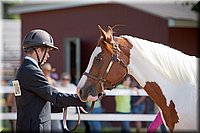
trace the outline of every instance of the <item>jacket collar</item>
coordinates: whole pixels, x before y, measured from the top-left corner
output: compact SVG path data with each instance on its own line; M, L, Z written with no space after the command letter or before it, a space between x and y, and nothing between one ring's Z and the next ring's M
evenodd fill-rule
M35 65L38 67L36 68L39 68L40 70L40 68L37 62L34 58L27 56L26 55L25 60L29 60L30 61Z

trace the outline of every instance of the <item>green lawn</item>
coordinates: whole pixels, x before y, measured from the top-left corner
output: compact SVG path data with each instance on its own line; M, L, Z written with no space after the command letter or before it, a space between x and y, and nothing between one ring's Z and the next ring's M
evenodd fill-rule
M104 127L106 128L102 128L102 133L119 133L120 131L120 127ZM81 128L83 127L79 128L78 129L73 132L75 133L84 133L85 132L85 128ZM146 128L141 128L140 133L145 133L146 132ZM131 128L131 133L135 133L136 132L136 128Z

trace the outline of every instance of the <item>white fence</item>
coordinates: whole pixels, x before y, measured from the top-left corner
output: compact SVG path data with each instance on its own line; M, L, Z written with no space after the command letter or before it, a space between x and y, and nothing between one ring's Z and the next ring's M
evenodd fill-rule
M81 120L99 121L153 121L156 115L154 114L119 114L111 113L93 114L85 114L81 113ZM136 91L125 89L124 90L120 89L114 89L110 91L108 91L106 89L106 96L126 95L137 96L147 96L146 92L142 89L140 89ZM0 113L0 120L16 120L17 116L16 113ZM0 94L7 93L13 93L13 87L9 86L5 86L0 88ZM61 121L63 118L62 113L52 113L51 116L52 116L52 120L60 119ZM77 120L77 114L70 114L67 119L70 120ZM68 93L70 93L69 91Z

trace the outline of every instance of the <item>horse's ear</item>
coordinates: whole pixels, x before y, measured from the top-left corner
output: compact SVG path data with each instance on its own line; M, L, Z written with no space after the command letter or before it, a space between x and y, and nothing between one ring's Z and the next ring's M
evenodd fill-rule
M114 43L113 36L113 31L111 27L109 26L108 25L109 32L108 30L107 34L109 37L108 36L108 40L110 43Z
M104 39L105 40L107 40L107 33L102 29L100 25L98 25L98 27L100 31L101 35Z

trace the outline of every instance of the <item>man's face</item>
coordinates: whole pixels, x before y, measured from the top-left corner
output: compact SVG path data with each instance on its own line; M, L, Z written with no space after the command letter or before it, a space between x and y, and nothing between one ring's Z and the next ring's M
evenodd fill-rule
M47 50L44 58L42 63L40 64L44 64L50 56L49 53L52 49L47 47ZM44 55L45 51L46 50L43 50L40 48L37 49L37 51L40 59L41 61Z

